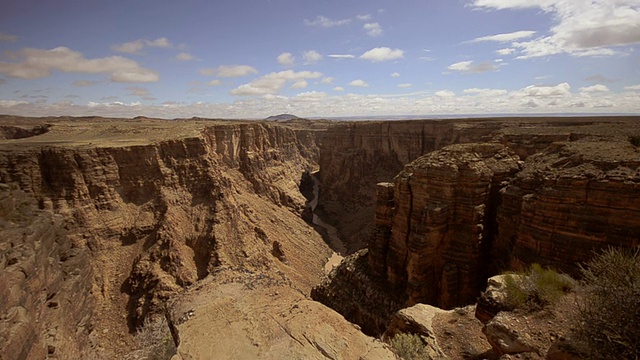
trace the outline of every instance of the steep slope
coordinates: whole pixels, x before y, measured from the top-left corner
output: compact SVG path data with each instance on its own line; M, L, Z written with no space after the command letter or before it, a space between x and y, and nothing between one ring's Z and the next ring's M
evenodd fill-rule
M90 293L92 282L92 270L87 252L74 246L68 239L60 216L54 216L48 211L39 210L35 199L19 190L4 185L0 187L0 300L0 359L17 359L57 357L82 358L89 353L89 331L93 328L92 317L95 310L95 302Z
M236 267L259 272L281 272L294 287L305 293L321 279L324 262L331 252L318 234L299 217L306 201L297 188L302 172L314 168L317 154L314 132L256 123L231 123L207 124L141 121L145 124L137 122L65 123L55 124L48 133L30 142L26 139L7 141L0 153L0 182L16 184L36 198L40 207L62 215L71 245L89 253L94 274L91 284L97 306L92 343L100 356L119 356L134 344L129 332L139 326L147 315L164 311L166 300L202 279L219 267ZM157 130L148 140L134 132L150 128Z

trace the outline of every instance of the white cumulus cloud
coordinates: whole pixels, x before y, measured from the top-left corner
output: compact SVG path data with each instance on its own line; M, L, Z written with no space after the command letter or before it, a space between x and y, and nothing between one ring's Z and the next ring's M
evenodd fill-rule
M383 34L383 30L379 23L375 22L376 23L367 23L363 25L363 28L369 36L373 37L377 37L382 35Z
M352 59L356 57L354 55L346 54L332 54L327 56L331 58L342 59Z
M528 38L532 36L537 32L533 31L515 31L517 32L505 33L499 34L481 37L475 38L472 42L482 42L486 41L501 42L509 42L525 38Z
M624 89L627 90L631 90L633 91L640 90L640 84L636 84L638 85L625 86Z
M434 93L435 96L441 98L450 98L455 97L455 93L451 91L447 90L442 90Z
M515 42L511 45L519 50L521 59L547 56L565 53L575 56L597 56L614 55L618 53L615 47L640 43L640 3L636 0L540 0L536 1L518 0L473 0L473 6L480 8L495 10L537 8L549 14L554 21L554 25L549 29L549 35L539 37L529 41Z
M257 95L265 95L269 94L274 95L278 93L288 82L299 82L300 80L311 79L317 79L324 75L320 72L315 72L307 71L295 72L292 70L285 70L287 71L274 72L267 74L252 81L246 84L241 85L235 89L231 90L232 95L246 96Z
M321 81L322 84L331 84L333 83L335 79L332 77L324 77Z
M308 86L308 82L306 80L302 79L301 79L293 83L290 88L293 89L302 89L307 87Z
M294 56L290 53L289 52L285 52L278 55L277 60L279 64L287 66L291 66L295 64L295 60Z
M339 86L338 87L334 87L333 90L334 91L339 92L343 92L344 90L344 88Z
M13 54L14 58L20 59L20 62L0 62L0 73L10 77L25 79L36 79L50 76L54 70L71 73L87 73L91 74L106 73L110 75L110 80L116 82L154 82L159 80L158 72L142 67L135 61L119 56L89 59L85 58L83 54L65 47L58 47L49 50L25 48Z
M369 85L368 83L361 79L356 79L358 80L354 80L349 83L350 86L359 87L368 87Z
M307 64L314 63L318 62L318 61L322 60L323 56L318 52L314 50L308 50L310 51L305 51L303 54L303 58Z
M257 69L251 66L247 65L222 65L216 68L204 68L199 71L202 75L209 76L216 76L225 78L242 77L258 73Z
M572 95L570 91L571 87L568 83L564 82L554 86L545 86L531 85L524 88L518 91L516 95L532 97L541 98L567 97Z
M468 94L470 94L478 96L497 96L506 94L508 92L505 90L500 89L478 88L468 88L470 89L465 89L464 88L463 93Z
M391 73L390 76L396 78L401 76L401 74L397 72L393 72L395 73Z
M609 92L609 88L607 86L599 84L595 84L595 85L584 87L579 88L579 91L585 93L590 93L605 92Z
M135 54L140 54L142 49L146 46L150 47L167 48L173 47L167 38L162 37L154 40L149 40L141 39L130 42L119 44L114 45L111 47L113 51L124 53Z
M404 51L399 49L392 49L388 47L378 47L370 50L364 53L360 57L360 59L368 60L374 62L378 62L396 60L404 58Z
M448 70L455 71L463 73L474 74L483 73L497 70L498 67L492 62L486 62L476 63L473 61L461 61L463 62L458 62L451 65L447 67Z
M176 59L180 61L190 61L195 59L195 57L194 56L190 54L185 52L182 52L176 55Z
M412 84L410 83L404 83L396 85L400 88L407 88L412 87Z
M497 54L502 55L509 55L515 52L516 50L512 48L504 48L496 51Z

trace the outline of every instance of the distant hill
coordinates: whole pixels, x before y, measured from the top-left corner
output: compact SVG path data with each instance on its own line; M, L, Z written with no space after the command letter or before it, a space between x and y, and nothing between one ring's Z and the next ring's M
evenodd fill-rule
M278 115L270 116L265 119L265 120L270 121L287 121L292 120L301 119L300 117L290 114L280 114Z

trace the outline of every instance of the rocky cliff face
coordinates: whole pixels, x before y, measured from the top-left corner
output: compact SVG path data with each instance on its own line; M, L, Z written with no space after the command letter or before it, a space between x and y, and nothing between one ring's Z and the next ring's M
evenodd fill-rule
M452 144L478 142L496 142L508 147L523 160L545 149L553 143L563 141L574 141L596 137L602 139L625 138L631 133L640 132L632 120L622 117L584 117L580 118L517 118L395 121L383 122L355 122L329 128L323 138L319 165L322 185L319 204L326 212L325 217L339 229L345 242L349 244L351 251L365 247L373 229L371 220L374 216L376 199L376 183L389 182L406 164L427 153Z
M0 187L0 300L0 354L8 359L26 359L54 357L69 358L84 358L89 352L89 333L93 325L91 319L96 306L90 293L92 282L92 270L87 252L72 245L66 235L61 217L52 215L49 211L38 210L36 201L29 195L6 186Z
M640 244L640 157L637 149L624 139L610 141L584 141L556 143L542 152L529 158L523 169L500 194L502 203L497 212L498 229L492 258L497 266L520 269L525 265L536 263L553 267L577 276L577 263L591 259L594 251L610 246L634 247Z
M427 153L455 143L474 142L488 140L493 132L500 128L499 124L491 122L483 122L472 125L450 121L401 121L357 123L347 124L330 128L323 137L320 159L320 176L322 184L320 196L320 203L329 219L337 224L346 243L350 245L350 252L366 246L372 228L371 223L374 213L376 197L375 183L389 181L401 170L404 165Z
M367 301L350 302L343 293L360 293L371 288L367 279L376 278L384 284L375 298L399 298L398 308L420 302L447 308L473 303L489 276L499 271L522 268L535 262L574 274L578 263L591 259L594 250L609 246L638 247L640 165L638 151L627 139L627 133L638 130L634 123L606 124L586 122L583 128L566 129L555 125L551 126L505 128L499 131L493 143L452 145L421 157L406 166L393 181L378 184L373 229L369 244L368 266L354 268L357 275L339 268L313 292L315 298L333 307L364 328L377 329L389 319L391 310L380 311ZM353 314L377 314L381 320ZM541 146L535 139L546 145L543 151L531 154ZM351 263L345 263L340 266L349 268Z
M123 343L132 341L126 334L141 324L147 314L160 312L170 297L205 277L219 266L240 266L246 269L266 272L279 271L289 278L294 287L307 291L320 280L324 260L330 251L318 234L298 217L306 202L298 189L298 181L303 172L314 167L318 152L313 132L255 123L251 124L226 124L204 127L197 136L171 137L162 141L119 145L116 141L98 142L94 145L79 144L52 146L49 140L55 137L57 124L39 143L26 142L17 149L12 142L0 154L0 183L14 183L37 199L40 207L62 215L72 247L89 252L94 275L90 282L96 302L94 344L104 344L108 349L93 349L105 356L116 355ZM272 255L277 247L280 257Z
M497 193L506 184L506 180L520 169L519 159L500 144L486 144L453 145L419 158L406 166L390 185L382 184L376 214L376 228L371 242L370 263L373 271L383 276L396 289L407 293L409 303L427 303L446 308L467 304L474 301L486 278L489 255L495 230L495 212L498 205ZM389 199L389 187L394 189L393 197Z

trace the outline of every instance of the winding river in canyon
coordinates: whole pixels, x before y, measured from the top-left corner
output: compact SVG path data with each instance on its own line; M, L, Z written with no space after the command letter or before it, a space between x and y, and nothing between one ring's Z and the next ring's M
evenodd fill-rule
M310 174L313 181L313 197L309 204L313 214L312 223L320 227L324 230L324 236L325 240L333 251L331 256L326 263L324 268L327 273L331 271L333 267L338 265L342 260L347 251L346 247L340 238L337 229L331 225L326 223L317 215L315 211L318 204L318 200L320 183L316 176L317 172L314 172Z

